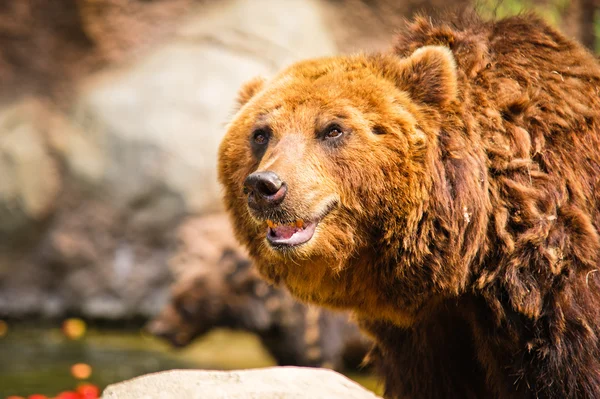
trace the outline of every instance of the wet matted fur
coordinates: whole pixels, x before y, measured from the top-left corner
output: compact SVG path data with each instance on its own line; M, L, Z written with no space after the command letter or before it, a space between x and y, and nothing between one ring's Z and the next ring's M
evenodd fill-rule
M418 17L401 31L392 53L311 60L295 64L267 82L257 78L241 89L240 106L219 149L219 174L236 234L267 279L285 284L300 299L334 308L352 309L378 344L373 354L386 379L386 398L600 398L600 273L600 64L589 52L531 15L489 22L467 17L450 23ZM277 174L286 184L287 193L281 205L260 212L249 210L243 184L249 173L268 170ZM299 246L278 247L268 244L273 225L301 226L318 223L313 238Z

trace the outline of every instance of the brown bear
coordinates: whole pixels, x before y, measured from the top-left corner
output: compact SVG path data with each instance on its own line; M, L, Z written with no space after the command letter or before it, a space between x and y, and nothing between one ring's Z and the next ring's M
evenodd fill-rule
M359 370L363 367L362 362L370 347L370 342L348 318L347 314L336 313L299 303L284 289L275 287L260 279L249 261L240 251L225 250L221 259L208 270L204 267L192 273L187 273L173 284L171 300L147 326L149 332L166 340L176 347L185 347L195 339L217 328L227 328L256 334L263 345L279 365L288 365L332 368L336 370Z
M600 118L600 65L593 55L534 16L527 15L491 22L472 17L439 22L419 16L400 32L394 50L389 53L332 57L296 63L268 81L256 79L241 88L240 105L219 149L219 174L237 237L248 249L262 274L272 281L284 283L298 298L333 308L352 309L376 342L374 354L385 377L387 398L600 398Z

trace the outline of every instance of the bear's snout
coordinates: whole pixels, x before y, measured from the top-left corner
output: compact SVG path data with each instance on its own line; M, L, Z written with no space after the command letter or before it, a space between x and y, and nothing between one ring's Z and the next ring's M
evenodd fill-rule
M151 321L145 326L145 330L156 337L161 338L169 342L173 347L183 347L190 343L192 337L187 332L185 328L186 326L182 324L179 316L173 307L167 307L158 317Z
M248 196L248 205L253 209L260 211L279 205L285 198L287 191L287 187L277 174L271 171L265 171L261 172L255 172L251 174L245 179L244 186L244 191Z

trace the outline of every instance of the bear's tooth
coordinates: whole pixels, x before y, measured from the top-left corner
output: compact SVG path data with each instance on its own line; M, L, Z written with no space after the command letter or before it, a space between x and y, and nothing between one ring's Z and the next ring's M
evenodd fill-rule
M303 220L299 219L297 220L296 221L296 227L299 228L303 228L304 224Z
M275 225L271 220L267 220L266 222L268 227L270 228L274 228L275 226Z

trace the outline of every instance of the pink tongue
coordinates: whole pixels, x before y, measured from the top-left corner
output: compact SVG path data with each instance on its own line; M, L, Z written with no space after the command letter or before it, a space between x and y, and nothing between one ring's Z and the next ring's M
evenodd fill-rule
M273 233L279 238L283 239L287 239L291 238L293 234L297 232L299 230L298 228L294 226L282 225L272 229Z

